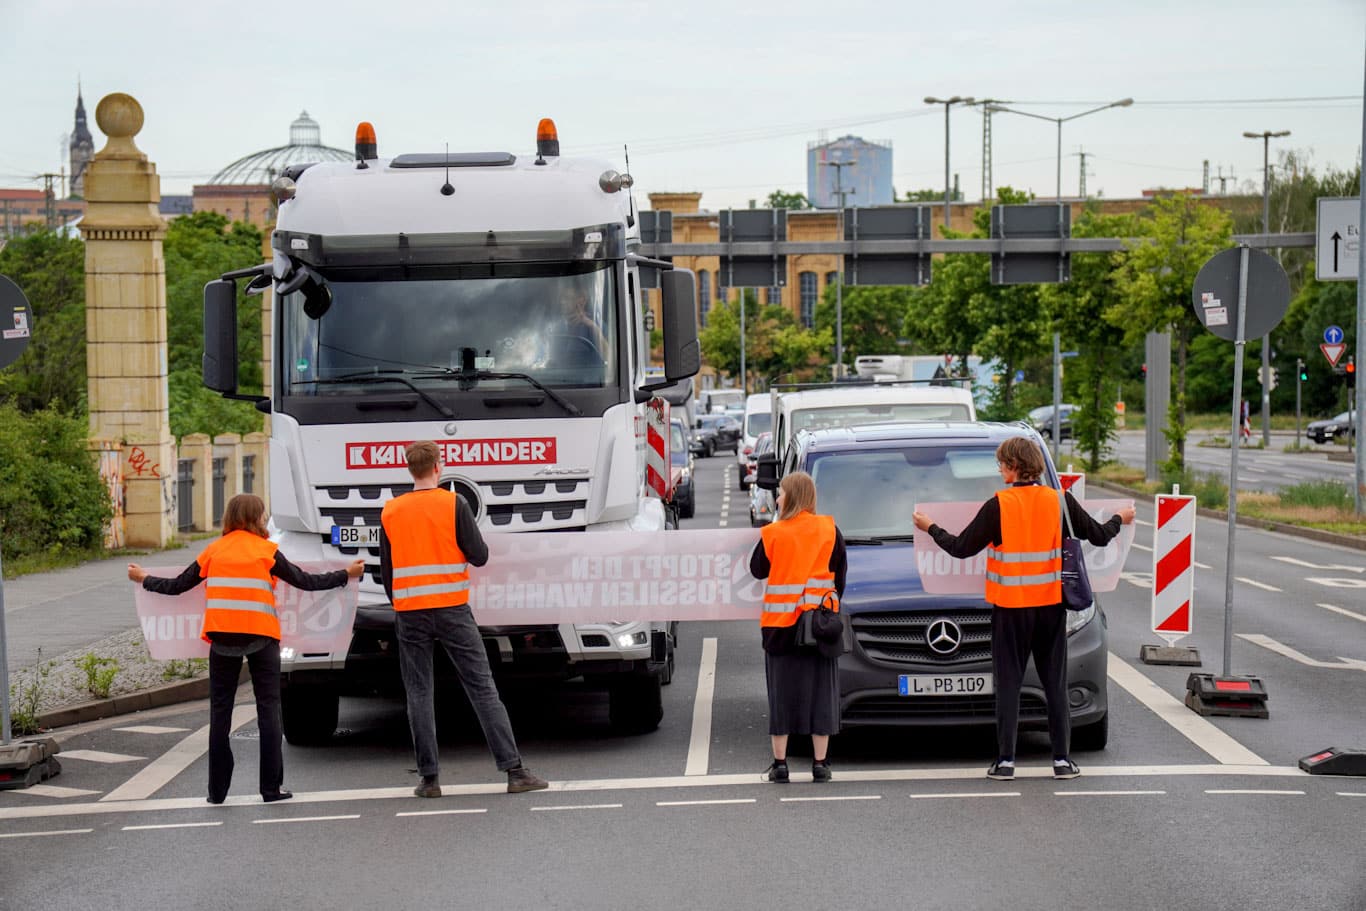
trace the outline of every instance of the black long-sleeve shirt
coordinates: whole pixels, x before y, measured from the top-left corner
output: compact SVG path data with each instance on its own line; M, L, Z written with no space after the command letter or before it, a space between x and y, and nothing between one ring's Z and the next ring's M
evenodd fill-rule
M488 558L488 549L472 510L463 497L457 494L454 519L456 534L456 541L467 562L476 567L486 565ZM391 546L381 524L380 535L380 567L382 584L391 603L393 599L392 582L393 574ZM411 492L400 495L406 497Z
M317 573L308 573L293 564L277 550L271 575L302 591L317 591L340 587L347 584L348 577L345 570ZM204 580L199 563L195 560L179 575L172 578L148 576L143 579L142 585L145 590L162 595L178 595L193 589ZM224 654L249 654L275 640L269 637L246 633L220 632L210 633L213 644Z
M764 650L773 654L790 654L796 651L796 624L786 627L762 627L761 633ZM847 556L846 547L841 531L836 527L834 544L827 568L833 573L836 592L842 599L845 587L847 574ZM760 539L750 557L750 572L757 579L767 578L771 571L771 562L764 548L764 541Z
M983 505L970 523L956 536L936 524L930 526L929 533L937 545L951 556L960 559L974 556L989 545L1000 547L1002 542L999 499L993 495ZM1096 522L1072 496L1069 491L1065 496L1072 527L1078 536L1097 546L1104 546L1118 534L1122 526L1122 518L1117 515L1102 523ZM1038 482L1015 482L1015 487L1034 486ZM1064 537L1071 537L1064 527Z

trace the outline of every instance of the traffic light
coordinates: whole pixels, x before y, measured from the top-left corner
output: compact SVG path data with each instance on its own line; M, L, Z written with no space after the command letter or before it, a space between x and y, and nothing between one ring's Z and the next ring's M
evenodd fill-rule
M1308 380L1307 368L1303 359L1297 359L1297 369L1299 381L1303 382Z
M1349 385L1355 383L1355 369L1354 358L1349 357L1346 363L1345 368L1346 381Z
M1278 373L1277 368L1271 367L1269 370L1269 379L1268 390L1274 390L1276 387L1278 379Z

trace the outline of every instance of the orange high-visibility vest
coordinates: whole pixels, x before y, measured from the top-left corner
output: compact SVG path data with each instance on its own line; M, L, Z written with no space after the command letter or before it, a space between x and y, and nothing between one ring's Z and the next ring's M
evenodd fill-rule
M215 632L252 634L281 639L281 628L275 608L273 568L278 545L249 531L237 530L228 533L204 549L197 559L201 575L206 581L206 607L201 635L205 641L211 641L209 634Z
M761 531L762 543L770 561L770 570L764 593L764 606L760 621L762 627L790 627L796 623L800 612L818 607L824 598L838 611L838 597L835 590L834 575L829 566L835 540L835 524L832 517L803 512L789 518L764 526Z
M989 603L1005 608L1047 606L1061 603L1061 507L1057 492L1049 487L1035 485L1009 488L996 493L1001 515L1001 547L989 546L987 550L985 597Z
M393 609L400 611L467 605L469 596L468 563L456 540L456 494L443 488L414 490L392 499L382 508L381 521L390 545L392 572Z

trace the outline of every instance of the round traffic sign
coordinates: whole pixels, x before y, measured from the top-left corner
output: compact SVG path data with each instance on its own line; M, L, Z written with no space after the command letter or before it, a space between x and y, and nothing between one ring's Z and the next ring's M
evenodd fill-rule
M1325 329L1323 334L1324 342L1331 345L1335 345L1341 343L1344 338L1344 333L1341 327L1334 325L1330 325Z
M1199 321L1211 332L1224 340L1237 341L1239 282L1243 248L1230 248L1214 255L1201 267L1192 289L1192 303ZM1261 251L1248 248L1248 269L1246 293L1246 313L1242 340L1264 336L1280 322L1288 308L1290 297L1288 278L1284 270L1274 258Z
M0 369L7 367L20 357L28 345L31 336L32 314L28 301L20 288L6 276L0 275Z

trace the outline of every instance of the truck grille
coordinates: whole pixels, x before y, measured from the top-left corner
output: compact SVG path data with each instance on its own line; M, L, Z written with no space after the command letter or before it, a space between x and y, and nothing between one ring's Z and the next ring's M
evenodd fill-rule
M903 612L876 612L853 614L850 622L858 646L869 659L896 665L929 665L950 667L989 660L991 652L991 614L989 606L978 610ZM962 638L959 647L949 654L941 654L931 649L927 636L929 625L941 618L950 620L961 630Z

